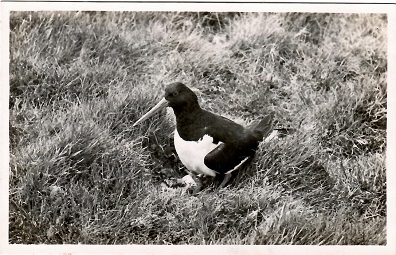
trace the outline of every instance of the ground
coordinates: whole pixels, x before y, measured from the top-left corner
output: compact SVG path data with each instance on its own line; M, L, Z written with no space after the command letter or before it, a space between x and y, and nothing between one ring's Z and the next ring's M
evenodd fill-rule
M10 22L10 127L9 243L38 244L296 244L344 245L386 244L386 173L387 47L386 42L387 16L381 14L240 13L113 12L12 12ZM167 83L181 81L195 90L203 108L230 118L240 123L248 123L273 113L276 127L292 130L284 136L261 144L252 162L225 188L218 191L208 188L193 197L182 187L169 188L164 183L187 174L172 148L173 117L171 112L163 112L136 127L131 125L160 99Z

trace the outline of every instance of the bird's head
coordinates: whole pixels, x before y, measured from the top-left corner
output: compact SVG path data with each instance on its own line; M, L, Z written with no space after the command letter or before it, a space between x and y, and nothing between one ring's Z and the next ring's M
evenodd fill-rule
M163 98L152 108L137 121L132 125L135 126L139 124L155 114L156 113L166 107L170 107L174 109L175 114L182 111L189 111L195 107L199 107L198 99L195 93L185 85L180 82L176 82L168 85L165 89L165 94Z
M173 108L174 110L180 108L189 108L190 106L194 106L198 104L198 99L195 93L189 88L182 83L180 82L176 82L168 85L165 90L165 94L164 99L168 102L168 106Z

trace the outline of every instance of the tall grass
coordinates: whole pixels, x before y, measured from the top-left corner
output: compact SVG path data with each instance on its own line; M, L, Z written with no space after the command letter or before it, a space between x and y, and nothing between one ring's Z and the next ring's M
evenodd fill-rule
M329 245L386 244L386 141L387 65L386 38L387 16L379 14L249 13L106 12L12 12L10 20L10 210L9 243L81 244L314 244ZM254 160L227 188L216 191L207 188L195 197L182 188L170 188L163 184L187 174L174 153L171 134L174 128L173 118L165 111L134 129L131 125L162 96L164 85L174 81L182 81L196 91L204 108L246 124L271 112L278 126L296 130L284 137L261 144Z

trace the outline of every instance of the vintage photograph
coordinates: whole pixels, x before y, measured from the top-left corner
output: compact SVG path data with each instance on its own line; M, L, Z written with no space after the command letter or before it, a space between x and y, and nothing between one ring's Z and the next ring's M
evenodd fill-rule
M387 134L387 41L388 15L383 13L154 11L11 11L9 19L9 211L8 244L156 245L387 245L387 189L386 166Z

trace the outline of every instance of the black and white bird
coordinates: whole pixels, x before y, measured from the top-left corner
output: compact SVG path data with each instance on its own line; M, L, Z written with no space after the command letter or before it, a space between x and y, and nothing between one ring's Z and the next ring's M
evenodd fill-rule
M220 187L223 187L229 180L233 171L238 169L241 165L254 155L257 148L260 142L272 132L272 115L265 116L261 121L257 121L245 127L228 119L205 110L200 107L196 94L190 89L182 83L178 82L166 86L164 98L148 112L133 124L134 127L165 107L171 107L176 117L176 129L174 133L174 145L179 158L183 164L191 173L214 177L221 181Z

